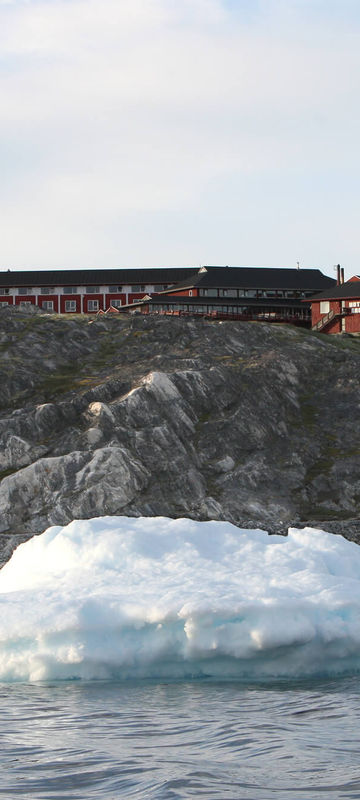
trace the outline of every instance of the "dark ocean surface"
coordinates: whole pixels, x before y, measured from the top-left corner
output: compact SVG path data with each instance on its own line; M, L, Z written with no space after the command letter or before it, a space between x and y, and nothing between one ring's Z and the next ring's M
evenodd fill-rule
M267 800L274 799L299 800L360 798L360 677L335 680L258 684L206 682L170 683L104 683L0 684L1 731L0 736L0 797L13 798L76 800L131 798L165 800L184 798Z

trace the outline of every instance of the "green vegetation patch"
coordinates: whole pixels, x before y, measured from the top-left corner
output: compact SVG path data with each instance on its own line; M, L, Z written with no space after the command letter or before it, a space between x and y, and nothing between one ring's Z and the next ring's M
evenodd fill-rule
M78 366L71 365L53 373L47 376L40 382L36 385L36 393L41 395L47 401L59 395L81 388L86 388L97 385L101 382L97 376L85 376L81 374Z
M14 474L19 471L19 467L15 467L17 468L9 468L2 471L0 471L0 481L12 474Z

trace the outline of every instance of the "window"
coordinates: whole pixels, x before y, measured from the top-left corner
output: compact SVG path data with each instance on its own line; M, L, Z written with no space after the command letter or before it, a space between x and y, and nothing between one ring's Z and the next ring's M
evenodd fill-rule
M145 291L145 285L134 285L132 286L131 287L131 291L132 293L136 293Z
M78 292L78 287L73 286L63 287L63 294L77 294Z
M109 292L112 293L121 293L122 291L122 286L109 286Z
M0 307L4 306L8 306L8 301L0 301Z
M9 288L4 288L3 293L3 294L8 295L9 295L10 291Z
M41 295L46 295L55 293L54 292L54 288L52 287L41 287L40 291Z
M43 301L41 306L43 310L48 311L53 311L54 309L54 302L52 301Z
M230 295L231 294L231 290L230 289L230 293L228 289L219 289L219 296L222 297L227 297L229 292ZM236 295L236 292L235 293Z
M249 297L256 297L257 293L256 290L252 289L248 289L247 291L246 289L246 296Z
M76 312L76 301L74 300L66 300L65 303L65 312Z
M321 314L325 314L329 312L330 310L330 302L328 301L321 301L320 304L320 312Z
M122 304L122 300L120 299L114 299L110 301L110 305L116 308L120 307Z
M204 296L213 297L217 297L218 295L218 290L214 288L210 288L208 289L204 289L200 290L200 294Z
M191 298L193 294L192 290L189 290L189 295Z
M87 308L88 312L94 312L99 310L99 301L97 300L89 300L87 304Z
M31 295L32 293L32 289L27 287L23 287L25 288L19 288L18 291L18 295Z
M20 307L24 307L27 306L32 305L31 301L20 301Z
M95 294L99 293L99 286L87 286L86 289L86 293L89 294Z

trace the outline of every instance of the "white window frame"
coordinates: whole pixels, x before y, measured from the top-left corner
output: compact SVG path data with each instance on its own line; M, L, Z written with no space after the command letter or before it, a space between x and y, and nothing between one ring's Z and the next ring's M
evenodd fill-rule
M97 299L95 300L88 300L87 303L87 311L91 313L96 312L99 310L99 300Z
M27 306L32 305L31 301L27 300L29 301L20 301L19 305L20 307L24 307Z
M122 300L120 299L111 299L110 301L110 305L117 308L122 306Z
M78 294L78 287L74 286L70 286L66 287L63 287L63 294Z
M67 313L71 313L76 312L77 308L77 305L75 300L66 300L65 303L65 312Z
M330 309L330 301L326 300L322 301L320 301L320 314L325 314L329 313Z
M54 311L54 301L52 300L48 300L42 302L41 308L46 311Z
M86 294L97 294L101 293L99 291L100 287L98 286L86 286Z

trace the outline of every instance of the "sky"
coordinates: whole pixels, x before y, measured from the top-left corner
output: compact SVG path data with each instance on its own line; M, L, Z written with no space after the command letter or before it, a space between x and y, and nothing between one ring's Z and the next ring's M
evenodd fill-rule
M360 271L359 203L360 79L360 4L358 0L0 0L0 269L220 265L290 267L317 267L334 277L333 264L342 263L346 278Z

